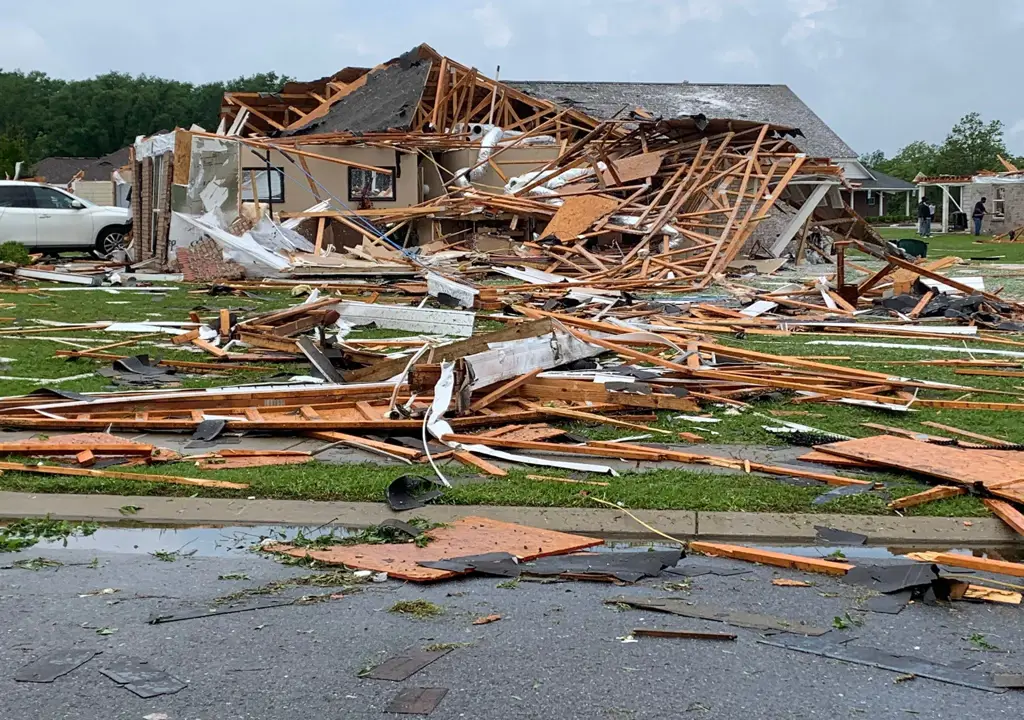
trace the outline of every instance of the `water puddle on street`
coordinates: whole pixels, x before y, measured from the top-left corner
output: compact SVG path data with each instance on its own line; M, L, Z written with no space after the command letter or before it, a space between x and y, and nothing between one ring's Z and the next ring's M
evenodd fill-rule
M266 525L260 526L162 526L123 524L101 526L93 535L69 537L65 546L64 540L40 540L31 550L51 552L63 549L132 554L176 553L182 556L224 557L247 552L267 537L284 542L300 533L311 537L332 532L339 538L358 533L359 529L334 526L315 527ZM912 552L923 551L956 552L1009 561L1024 562L1024 545L989 547L960 544L953 546L888 546L874 545L844 546L824 544L812 545L761 544L745 542L738 544L805 557L871 561L893 560ZM671 543L609 539L606 545L592 549L599 552L633 551L644 548L671 549L677 547Z

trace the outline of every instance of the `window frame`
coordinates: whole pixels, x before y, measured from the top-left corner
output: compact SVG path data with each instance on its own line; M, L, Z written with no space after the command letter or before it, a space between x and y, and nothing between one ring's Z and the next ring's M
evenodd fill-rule
M285 188L285 176L284 167L270 166L263 165L263 166L242 167L242 188L240 189L242 202L256 202L255 198L244 198L245 183L251 178L251 173L257 173L257 184L258 182L258 173L267 173L268 181L268 195L272 193L273 189L272 183L270 180L270 172L275 172L279 175L280 181L280 193L279 197L259 197L258 202L271 204L269 203L284 204L286 195ZM260 188L256 188L256 193L258 196Z
M347 173L348 187L348 202L362 202L362 194L353 192L354 187L353 178L354 173L361 173L365 172L370 173L374 176L380 175L391 179L391 197L368 197L369 201L374 202L393 203L398 201L397 192L397 186L398 170L397 166L380 166L391 171L390 177L383 173L350 166Z
M868 189L866 192L866 202L867 206L872 207L877 206L877 197L873 190Z
M1005 187L997 186L995 188L995 192L993 200L993 212L992 210L993 219L1001 220L1005 218Z

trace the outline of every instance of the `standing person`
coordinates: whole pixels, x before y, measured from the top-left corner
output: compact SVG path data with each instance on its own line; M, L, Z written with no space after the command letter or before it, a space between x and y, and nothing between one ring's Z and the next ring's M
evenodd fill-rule
M974 222L974 235L978 237L981 233L982 221L987 212L985 208L986 197L982 197L980 201L975 204L972 215L972 218Z
M932 215L930 207L923 197L918 206L919 234L923 237L927 238L931 236L930 228Z

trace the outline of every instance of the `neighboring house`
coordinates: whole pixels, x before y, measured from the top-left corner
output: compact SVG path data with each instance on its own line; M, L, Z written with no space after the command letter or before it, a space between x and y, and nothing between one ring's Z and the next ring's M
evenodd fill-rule
M846 179L853 189L847 193L850 206L862 217L874 217L888 215L897 215L916 216L916 204L917 185L883 173L875 169L867 168L857 163L864 169L864 173L856 173L856 168L848 166L845 169ZM895 194L903 196L894 199L886 200L886 194Z
M99 158L55 156L43 159L35 167L35 177L41 181L53 185L64 187L78 196L102 206L116 205L115 196L117 183L113 180L113 173L129 163L130 148L126 147Z
M968 229L975 204L984 197L987 214L984 219L982 229L985 234L999 235L1015 231L1019 234L1024 223L1024 170L999 173L983 171L973 176L919 176L915 178L919 192L923 196L926 187L938 187L942 192L942 200L936 211L937 218L941 221L940 232Z

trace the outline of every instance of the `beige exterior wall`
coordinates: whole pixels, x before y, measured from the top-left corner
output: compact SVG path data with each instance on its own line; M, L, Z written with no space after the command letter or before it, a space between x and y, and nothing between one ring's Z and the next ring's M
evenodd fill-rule
M421 185L419 177L418 155L377 148L312 145L299 148L317 154L379 167L401 167L395 178L396 192L394 201L373 200L372 205L376 208L408 207L421 202ZM284 171L284 203L274 203L274 210L293 212L302 211L318 202L302 169L298 156L292 155L295 165L276 151L271 151L270 158L271 165ZM331 195L354 208L358 207L358 200L352 201L349 197L349 167L329 161L305 158L310 173L320 185L321 199L329 199ZM248 168L264 168L266 164L249 146L242 146L242 163L243 173Z
M102 206L109 206L114 205L114 186L111 180L105 181L79 181L74 184L73 193L79 197Z
M558 145L508 149L493 159L507 178L518 176L538 169L557 157L560 149ZM441 157L440 164L452 173L466 167L472 167L477 164L479 151L475 149L465 149L446 152ZM502 192L506 183L489 164L483 176L472 182L474 186L493 192ZM451 178L451 175L446 175L446 180Z

